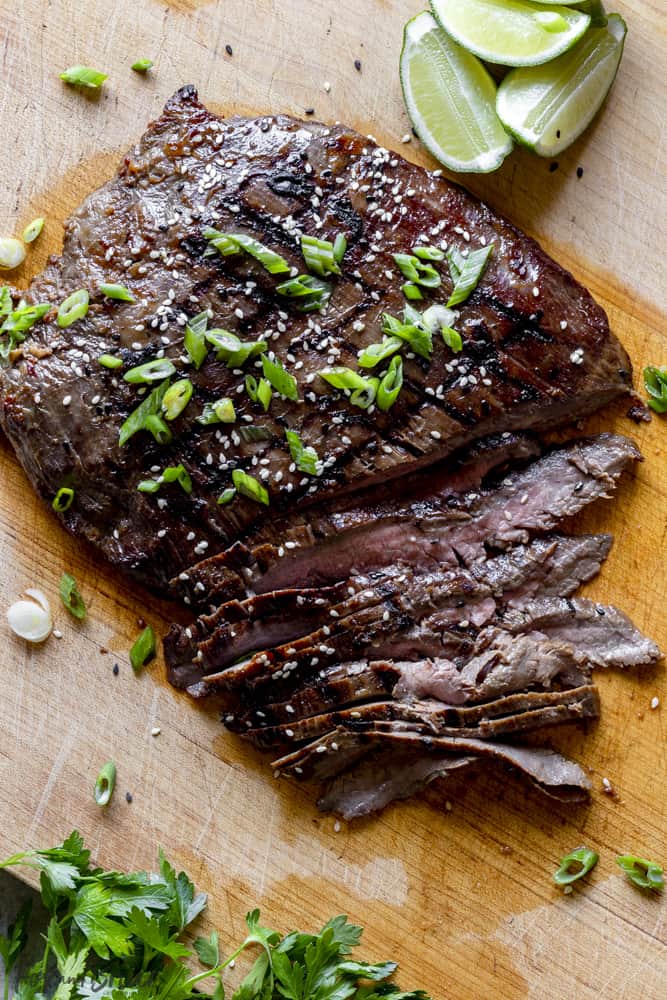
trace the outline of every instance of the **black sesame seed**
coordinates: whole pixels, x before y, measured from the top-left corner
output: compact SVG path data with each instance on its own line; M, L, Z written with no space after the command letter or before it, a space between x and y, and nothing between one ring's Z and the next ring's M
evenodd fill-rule
M354 62L354 66L357 71L361 73L362 66L361 61L357 58Z
M133 800L133 796L130 792L126 792L125 798L127 803L131 804Z
M561 131L559 130L557 130L556 136L559 140L561 136Z
M113 669L112 671L115 677L119 675L119 665L120 664L116 663L113 665Z
M583 176L584 172L584 168L580 166L581 167L578 167L576 172L577 176L579 179Z
M552 162L549 167L549 171L552 173L559 169L559 163L557 162Z
M231 45L230 44L226 44L225 49L226 53L230 56L234 55L233 54L233 50Z
M305 109L305 115L310 116L314 114L315 109L311 107L312 108L309 108Z

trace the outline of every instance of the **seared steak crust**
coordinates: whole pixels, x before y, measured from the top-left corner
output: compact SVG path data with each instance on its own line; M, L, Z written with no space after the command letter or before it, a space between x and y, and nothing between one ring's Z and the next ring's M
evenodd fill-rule
M28 301L58 304L81 287L91 294L89 314L64 330L55 324L55 310L32 329L0 379L0 420L35 488L49 503L62 486L75 490L74 503L59 516L72 532L91 541L113 562L158 587L203 556L226 547L261 518L429 464L484 435L524 428L539 430L589 413L631 389L631 363L610 330L604 313L583 288L529 238L457 186L406 161L346 127L298 121L284 116L223 120L204 109L192 87L184 87L123 160L117 176L85 201L66 225L64 250L30 286ZM392 253L409 251L418 242L446 244L463 252L483 244L495 246L487 271L459 314L464 350L455 356L440 342L430 363L405 355L403 391L389 413L361 410L316 375L328 363L356 368L358 350L381 339L382 313L400 314L404 301ZM275 293L276 280L250 256L207 256L204 227L254 236L300 271L305 270L298 240L302 232L329 240L343 233L349 245L326 312L304 315ZM230 369L212 353L197 371L182 351L184 323L202 310L210 310L211 326L236 332L245 341L263 336L297 381L300 403L276 395L267 414L242 391L244 373ZM97 363L98 356L113 352L129 369L163 353L194 386L193 400L172 424L173 443L158 444L144 431L119 447L119 427L140 400L136 387ZM223 508L216 502L237 468L263 476L270 496L270 510L242 495ZM289 427L316 449L325 466L317 478L296 470L284 436ZM156 495L137 492L138 483L168 466L184 465L193 482L191 495L173 483ZM238 418L234 429L197 423L204 404L226 396L234 398ZM135 298L134 304L110 301L99 292L102 282L124 284ZM453 285L446 273L431 301L446 301ZM259 435L242 433L245 423L261 428Z

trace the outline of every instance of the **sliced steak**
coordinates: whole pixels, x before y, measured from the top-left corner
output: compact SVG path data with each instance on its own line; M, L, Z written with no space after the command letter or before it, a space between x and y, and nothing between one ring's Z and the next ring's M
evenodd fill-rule
M87 314L65 329L57 325L53 308L13 352L0 377L0 421L35 489L51 504L61 487L74 490L73 502L59 515L70 532L93 543L109 560L158 588L202 557L227 547L257 522L314 501L408 474L490 434L529 428L538 431L584 416L631 390L631 363L590 294L531 240L462 189L410 163L342 125L327 126L280 116L222 119L203 108L193 87L184 87L122 160L117 176L89 197L66 224L64 249L30 285L26 301L59 304L74 291L85 288L91 299ZM421 243L437 242L462 252L493 244L489 266L456 319L464 347L455 357L440 341L430 362L405 354L403 390L389 412L361 409L317 375L328 364L357 368L358 351L381 339L382 313L400 314L405 303L392 255ZM321 314L299 312L299 303L277 293L279 280L246 253L208 255L203 230L208 227L257 239L300 272L306 271L299 244L302 233L330 240L342 233L349 243L329 304ZM300 403L275 394L269 412L243 392L245 369L228 367L212 349L198 370L184 355L184 323L202 310L210 310L211 327L228 329L246 342L270 336L270 348L294 376ZM155 420L121 446L119 428L144 397L118 374L161 355L173 362L175 379L189 378L195 388L191 402L154 441ZM263 476L270 509L242 494L223 507L217 501L236 470ZM323 465L317 477L297 470L284 435L287 428L316 449ZM175 482L154 493L139 492L138 483L181 463L192 480L191 494ZM206 403L232 396L238 421L233 427L198 422ZM110 302L99 290L103 282L125 284L135 302ZM453 284L443 268L442 284L426 302L447 302ZM119 356L124 369L112 371L96 363L103 353Z

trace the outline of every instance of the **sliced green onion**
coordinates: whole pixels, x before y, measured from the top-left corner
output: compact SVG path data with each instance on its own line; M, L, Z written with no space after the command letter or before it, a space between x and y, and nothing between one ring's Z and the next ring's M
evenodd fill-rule
M226 358L227 367L231 369L237 369L242 367L246 361L266 350L268 345L266 341L260 340L255 341L242 342L239 349Z
M38 217L33 220L27 225L23 231L22 238L25 243L29 244L33 242L38 238L42 231L46 220L42 217Z
M80 86L91 89L98 89L107 78L107 74L98 71L90 67L77 65L69 68L60 74L60 79L71 85Z
M347 240L343 233L339 233L336 237L333 246L333 253L334 259L339 265L342 261L347 248Z
M162 402L169 387L169 381L167 380L154 389L127 418L121 427L119 437L119 446L123 446L137 433L143 430L149 431L159 444L168 444L172 439L172 433L167 425L160 415Z
M349 399L351 404L364 410L368 409L375 401L380 384L380 378L376 377L365 379L365 385L353 391L350 395Z
M412 253L420 259L430 261L441 261L444 259L445 255L444 251L436 247L429 245L425 246L418 246L413 248Z
M423 295L418 286L412 282L406 282L401 286L401 290L407 299L414 301L423 299Z
M232 332L222 328L215 328L208 331L205 336L208 343L217 349L220 358L224 360L241 349L242 343L239 337Z
M367 346L364 350L359 353L358 360L359 366L363 368L372 368L393 355L402 348L403 344L402 338L394 337L388 337L384 336L382 343L374 343Z
M298 469L307 474L313 476L319 475L321 470L321 463L318 455L315 449L310 446L305 446L297 432L290 430L286 430L285 432L291 456Z
M116 766L111 760L100 770L95 784L94 793L95 802L102 807L108 805L112 797L114 791L116 779Z
M319 278L311 275L300 275L278 285L276 289L277 293L295 301L296 308L303 313L315 310L322 310L327 304L331 296L331 285Z
M465 262L465 258L461 252L457 247L453 246L448 249L446 256L451 279L454 284L457 282L463 269Z
M433 351L432 335L429 330L413 322L402 322L395 317L385 313L383 317L383 332L406 342L415 353L429 360Z
M235 488L229 487L223 491L217 502L220 505L226 505L230 503L235 497L237 492Z
M132 303L136 301L134 297L125 286L119 284L107 283L103 283L99 285L100 292L107 298L114 300Z
M79 289L66 298L58 308L57 319L58 326L62 328L66 328L87 315L89 307L89 293L84 289Z
M133 670L137 673L151 660L156 656L156 639L154 631L152 627L148 626L141 633L133 645L130 651L130 660Z
M576 849L561 859L559 869L554 873L553 880L558 886L567 886L582 878L594 868L599 859L599 855L590 849L583 846Z
M6 360L18 344L24 342L26 332L52 308L47 302L35 305L27 306L20 303L18 309L9 313L4 320L0 328L0 357Z
M185 328L184 341L185 350L198 371L207 356L208 350L205 336L208 324L208 313L202 312L188 321Z
M658 367L656 366L646 366L643 373L645 388L649 397L648 404L651 409L660 414L667 413L667 366Z
M99 364L108 369L117 369L123 366L123 360L116 356L108 354L103 354L97 358Z
M85 603L78 589L77 583L74 577L67 573L63 573L60 582L59 592L63 603L67 610L75 617L81 621L85 620L87 612Z
M74 489L67 487L61 487L58 491L52 503L52 509L58 513L62 513L68 510L72 505L75 495Z
M269 506L269 494L265 487L256 479L240 469L235 469L232 473L232 481L237 491L241 494L257 502Z
M274 433L270 427L264 425L244 424L237 428L237 432L242 441L246 443L255 443L259 441L269 441L274 437Z
M21 265L26 260L26 251L22 242L16 238L10 237L4 237L0 239L0 270L13 270Z
M253 375L247 375L245 379L245 388L248 395L252 402L259 402L267 413L272 399L272 391L270 383L265 379L257 380Z
M206 228L203 233L204 237L224 256L234 255L243 251L258 261L272 275L289 273L291 269L289 263L281 256L268 248L252 237L245 234L222 233L212 228Z
M351 369L344 367L333 367L319 371L318 375L335 388L345 390L351 390L363 388L366 386L368 380L357 372Z
M381 379L377 392L377 405L380 410L385 411L389 410L395 403L402 388L403 382L403 366L401 357L394 357L390 363L388 370Z
M185 409L190 401L193 393L193 383L188 379L183 379L177 381L170 386L164 396L161 406L162 411L165 417L168 421L172 421L178 417Z
M147 58L141 58L133 63L131 67L132 70L138 73L145 73L152 68L154 64L153 61Z
M261 359L264 376L276 392L285 397L293 401L298 401L299 397L298 392L298 385L295 377L285 370L279 359L272 360L266 354L262 354Z
M446 304L448 308L467 300L478 284L488 264L490 256L494 248L494 243L470 252L468 256L462 259L463 263L460 269L458 258L453 271L450 263L450 272L453 283L453 290ZM448 262L451 257L448 253Z
M5 286L0 286L0 316L8 316L13 310L13 301L9 286L3 285Z
M624 855L616 858L616 862L634 884L641 888L656 891L663 891L664 884L663 868L657 863L631 855Z
M219 423L233 423L236 419L236 413L233 401L228 397L224 397L214 402L205 404L202 414L197 418L197 422L203 425L209 425Z
M306 235L301 236L301 248L305 263L309 270L321 277L325 277L329 274L340 275L340 267L335 255L334 244L329 241Z
M441 333L444 343L451 349L453 353L458 353L462 350L463 344L461 336L459 332L450 327L444 326L441 329Z
M410 282L426 288L437 288L441 283L441 277L437 270L429 263L424 262L414 255L401 253L395 253L393 256L394 260L404 277Z
M182 464L165 468L157 479L144 480L139 483L137 487L138 491L153 494L159 491L163 484L167 484L178 483L187 494L192 494L192 483L191 478Z
M173 362L167 358L158 358L131 369L126 372L123 377L126 382L133 384L142 384L160 381L168 378L176 372L176 368Z

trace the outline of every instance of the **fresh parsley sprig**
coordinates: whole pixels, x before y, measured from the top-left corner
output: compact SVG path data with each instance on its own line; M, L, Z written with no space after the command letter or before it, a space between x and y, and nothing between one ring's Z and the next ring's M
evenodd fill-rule
M430 1000L423 991L402 992L391 980L397 967L393 961L370 964L353 959L350 952L358 945L362 931L343 916L332 918L317 935L295 931L285 936L261 925L259 909L246 916L248 932L243 942L226 959L221 957L218 932L194 940L194 948L204 971L194 973L186 961L195 957L183 940L184 932L206 907L207 897L197 891L185 872L177 873L161 852L158 875L139 872L128 874L94 868L80 836L75 830L62 845L49 850L20 853L0 863L0 869L23 864L40 870L42 900L51 917L47 930L43 957L19 984L13 1000L40 1000L45 995L47 978L55 966L60 980L55 996L56 1000L190 1000L201 995L197 989L203 980L215 980L214 1000L225 1000L223 974L247 948L260 948L260 954L230 1000ZM9 1000L8 977L25 948L31 911L24 907L5 936L0 936L0 953L5 969L5 1000Z

